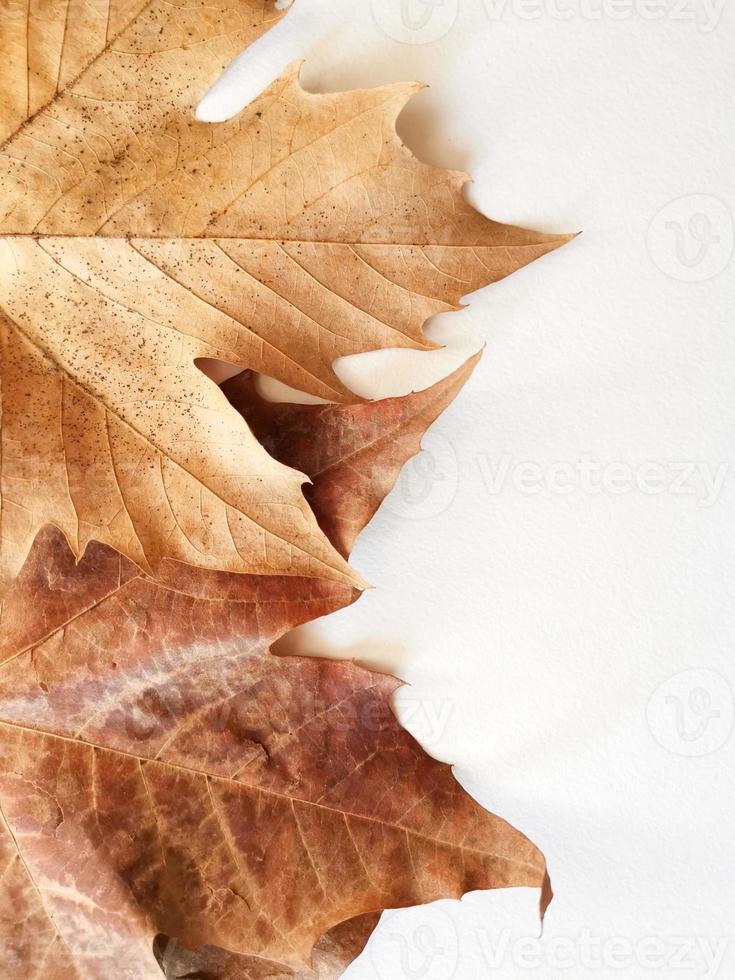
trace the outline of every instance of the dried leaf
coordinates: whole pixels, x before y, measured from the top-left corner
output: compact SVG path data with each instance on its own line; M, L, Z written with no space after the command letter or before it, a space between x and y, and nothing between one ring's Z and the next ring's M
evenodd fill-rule
M357 593L343 584L314 579L231 575L165 562L165 581L153 581L120 555L97 543L77 568L56 531L44 530L5 604L0 661L0 849L0 944L11 973L31 978L135 976L180 976L210 967L217 977L335 977L365 940L365 920L337 930L339 924L380 910L461 895L468 890L516 885L548 887L543 857L528 840L475 803L454 780L449 767L431 760L395 720L389 701L400 682L349 663L272 657L268 646L289 628L351 602ZM287 464L295 454L315 473L327 445L329 466L343 473L349 454L374 471L334 526L354 530L365 523L415 444L415 432L451 400L471 369L467 366L433 392L361 407L320 409L271 407L274 426L291 426L292 440L282 432L271 444ZM315 483L315 504L330 522L329 480ZM369 445L382 420L389 439ZM245 379L235 387L248 415ZM253 395L253 413L262 417L269 410ZM311 453L304 437L304 417L312 430ZM357 442L352 429L355 410L361 413ZM322 936L312 968L309 957Z
M91 539L111 545L153 575L166 557L208 568L240 572L318 576L361 584L320 534L299 490L303 477L272 462L217 389L194 367L195 357L219 357L328 399L355 401L331 369L339 356L385 347L430 348L421 330L428 316L457 307L462 296L521 267L567 240L496 224L474 211L462 197L463 176L417 162L396 136L394 120L417 86L404 83L368 91L311 96L300 87L295 67L234 120L211 126L192 117L196 105L235 54L262 34L278 15L265 0L110 1L104 25L97 4L41 4L18 0L0 6L0 131L7 139L0 152L0 342L2 346L0 581L16 575L40 526L51 522L61 529L78 557Z
M218 947L205 947L197 952L190 951L175 941L167 941L165 936L157 938L158 958L167 980L183 980L194 977L221 980L333 980L341 974L363 950L380 917L378 913L370 913L341 923L320 939L314 948L310 967L292 969L270 961L231 953Z
M225 383L223 389L232 405L244 415L254 433L272 456L308 473L313 483L305 488L306 496L324 532L345 558L349 556L357 536L393 487L397 474L405 462L420 451L421 437L453 399L458 389L470 376L480 358L480 353L468 360L464 366L439 383L408 398L396 398L383 400L377 413L372 405L339 406L335 405L313 406L269 403L257 396L252 374L245 372Z

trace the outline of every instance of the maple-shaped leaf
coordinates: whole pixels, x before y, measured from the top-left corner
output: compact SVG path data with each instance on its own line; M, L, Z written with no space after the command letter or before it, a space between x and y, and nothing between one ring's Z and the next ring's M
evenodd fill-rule
M16 575L39 528L50 522L61 528L78 558L92 539L113 546L151 574L166 557L218 570L356 579L319 533L303 500L300 475L276 464L193 363L199 356L223 359L334 401L356 401L332 370L336 357L386 347L431 348L421 330L428 317L457 307L462 296L517 269L568 240L497 224L471 209L461 193L465 175L424 166L401 144L394 120L417 86L403 83L367 91L320 95L303 91L296 66L232 121L213 125L194 119L194 108L233 57L262 34L279 15L266 0L112 0L99 4L16 2L0 4L0 211L0 321L2 422L0 464L0 580Z
M365 940L368 923L363 918L335 935L337 925L381 910L458 896L469 890L520 885L548 888L544 858L527 839L473 801L453 778L450 768L431 759L398 724L389 703L400 682L349 663L272 656L268 647L288 629L351 603L358 594L343 583L297 577L233 575L164 561L161 580L152 580L121 555L96 542L77 566L57 530L41 532L4 605L0 650L0 919L0 950L14 975L35 977L184 976L197 974L239 978L335 976ZM354 408L268 407L242 381L235 386L245 416L271 417L270 445L284 463L299 461L311 475L325 465L351 489L351 516L344 511L328 479L314 482L315 505L328 525L352 533L367 522L424 430L460 389L473 366L471 362L434 390Z

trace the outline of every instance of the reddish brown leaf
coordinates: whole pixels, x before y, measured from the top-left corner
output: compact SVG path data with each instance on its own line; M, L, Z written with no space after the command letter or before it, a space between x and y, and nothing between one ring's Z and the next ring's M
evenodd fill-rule
M158 937L155 948L166 980L184 980L188 978L216 978L220 980L330 980L341 975L344 970L362 951L380 918L379 913L370 913L341 923L320 939L314 948L311 967L291 969L270 961L231 953L218 947L203 947L199 952L192 952L174 940Z
M252 373L245 372L224 384L223 388L230 402L244 414L258 439L275 459L288 459L291 466L310 475L313 485L305 487L305 494L321 527L343 556L348 557L357 536L392 488L402 465L420 450L421 437L452 400L458 388L470 377L482 354L477 354L456 372L432 387L409 397L383 400L379 413L370 405L340 406L336 405L310 406L269 403L256 395Z
M364 941L364 921L334 933L340 923L384 909L458 896L469 890L517 885L542 886L547 881L543 857L527 839L474 802L453 778L449 768L430 759L396 721L389 702L400 682L347 663L271 656L268 646L289 628L351 602L357 593L338 583L308 579L227 575L168 563L164 581L152 581L121 556L96 544L76 569L57 531L44 531L5 606L0 663L0 877L5 912L0 920L0 947L12 974L27 977L159 977L168 949L170 976L212 967L215 977L257 977L264 962L269 976L335 977ZM339 416L350 409L277 408L251 402L253 413L271 414L283 431L273 445L287 464L296 453L315 475L324 459L318 446L329 445L328 466L340 471L349 455L373 466L349 513L330 509L330 481L315 482L315 503L349 535L365 524L433 414L452 399L468 373L466 369L431 393L360 407L359 440ZM393 427L393 437L374 444L374 433ZM161 936L179 941L173 951ZM311 969L312 948L322 939Z

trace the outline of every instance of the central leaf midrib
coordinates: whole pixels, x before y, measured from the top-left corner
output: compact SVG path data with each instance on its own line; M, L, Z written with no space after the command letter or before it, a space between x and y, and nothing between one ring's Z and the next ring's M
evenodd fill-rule
M201 777L208 781L212 780L224 783L233 784L243 790L250 790L288 802L296 802L335 814L377 824L453 850L477 854L487 858L493 858L537 872L538 868L528 862L477 847L440 838L401 825L392 821L353 812L335 806L290 796L267 787L263 787L246 783L219 774L209 773L202 769L166 760L148 758L122 749L114 748L66 735L46 729L11 722L0 718L0 726L25 732L31 734L53 738L131 759L139 763L164 766ZM487 816L501 824L506 824L502 819L486 811Z
M23 232L0 232L0 240L24 239L43 240L63 239L82 240L96 239L107 242L143 240L176 242L227 241L265 243L288 243L308 245L341 246L359 248L435 248L450 250L481 249L500 250L511 249L531 249L566 241L567 236L544 235L540 240L534 242L504 243L486 243L474 241L466 242L444 243L437 241L379 241L344 239L340 240L320 239L308 239L301 236L290 237L263 235L230 236L221 234L205 235L184 235L158 234L143 232L136 232L125 235L101 235L97 233L83 234ZM445 273L448 277L453 278L450 273Z

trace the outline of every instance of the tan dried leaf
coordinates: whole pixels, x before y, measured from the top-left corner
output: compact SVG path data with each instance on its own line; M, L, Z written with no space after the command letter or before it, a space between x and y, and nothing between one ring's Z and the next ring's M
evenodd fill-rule
M302 476L275 463L193 363L204 355L241 365L327 399L355 401L331 367L339 356L385 347L430 348L421 330L428 317L456 307L462 296L517 269L567 240L496 224L474 211L462 197L463 176L417 162L396 136L394 120L417 86L404 83L367 91L312 96L301 88L295 67L235 119L215 126L195 120L194 108L235 54L259 37L278 15L266 0L109 0L108 4L15 2L0 4L0 225L1 452L0 457L0 581L16 575L40 526L51 523L61 528L78 558L92 539L113 546L153 575L166 557L213 569L359 581L319 532L300 492Z

